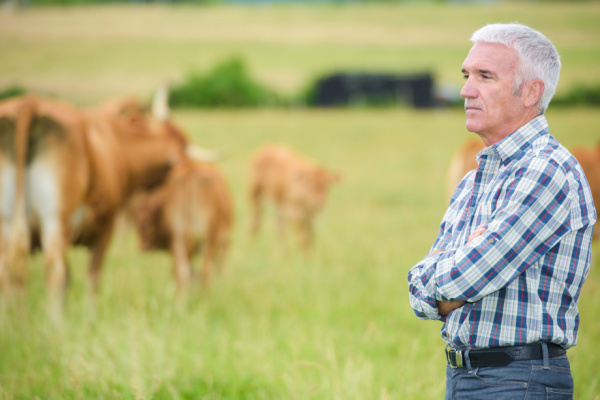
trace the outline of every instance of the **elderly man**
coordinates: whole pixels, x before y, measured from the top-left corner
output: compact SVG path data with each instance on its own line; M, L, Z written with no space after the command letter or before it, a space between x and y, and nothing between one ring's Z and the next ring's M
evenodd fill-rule
M466 129L478 134L486 146L477 156L478 169L466 175L458 186L442 221L437 238L427 256L411 269L408 276L411 307L419 318L444 321L440 336L446 341L447 366L446 399L520 399L572 398L574 387L566 350L576 344L579 319L577 306L581 288L590 268L591 237L596 215L589 186L576 159L550 134L544 113L555 91L560 71L560 60L554 45L540 32L519 24L491 24L480 29L471 36L473 45L462 66L465 83L460 95L465 99Z

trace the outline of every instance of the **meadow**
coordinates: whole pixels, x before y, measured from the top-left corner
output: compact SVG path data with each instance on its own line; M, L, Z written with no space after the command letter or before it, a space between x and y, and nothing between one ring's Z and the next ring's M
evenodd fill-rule
M29 285L19 307L3 309L0 315L0 399L312 399L443 399L445 378L444 343L439 336L440 323L416 319L408 303L406 273L430 249L446 206L445 175L451 154L470 134L464 128L464 112L455 109L413 110L407 108L318 110L297 108L244 110L175 110L173 115L196 143L221 150L225 157L219 163L230 182L236 206L235 236L227 265L206 290L195 284L182 299L176 297L168 254L139 252L133 231L123 228L115 234L103 271L101 294L96 312L91 311L85 278L88 255L79 248L68 253L72 274L64 324L58 329L45 319L42 259L37 254L31 260ZM396 71L432 70L441 84L460 88L460 66L469 48L468 36L486 22L520 21L540 29L555 42L564 62L559 92L577 83L598 84L600 59L600 3L550 3L545 5L510 3L464 4L283 5L179 7L137 5L30 9L16 13L0 13L0 87L17 84L82 105L92 105L115 95L130 94L146 97L162 82L180 80L190 69L206 69L234 53L246 59L254 77L284 92L293 93L315 75L335 68ZM287 143L342 174L342 181L334 187L317 225L317 245L309 255L281 247L271 214L260 237L252 241L248 234L247 167L253 151L265 142ZM600 308L600 257L595 243L592 269L582 289L580 304L581 320L578 345L569 351L578 399L600 399L600 365L596 354L600 331L596 313ZM592 146L599 140L600 112L592 108L551 108L546 112L553 133L566 147Z

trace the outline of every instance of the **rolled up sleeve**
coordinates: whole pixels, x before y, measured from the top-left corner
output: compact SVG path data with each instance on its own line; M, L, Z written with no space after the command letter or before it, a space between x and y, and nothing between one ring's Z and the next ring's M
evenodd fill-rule
M436 302L435 273L437 260L441 257L440 253L432 256L428 256L408 272L409 294L410 305L418 318L429 320L443 320L446 318L439 314Z

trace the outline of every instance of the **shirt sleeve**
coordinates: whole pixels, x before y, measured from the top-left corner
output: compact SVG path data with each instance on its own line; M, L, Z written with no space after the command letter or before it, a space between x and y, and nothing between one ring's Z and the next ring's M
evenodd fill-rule
M439 314L435 296L436 291L435 286L435 270L436 264L440 257L440 254L436 254L427 257L411 269L408 274L409 290L409 296L410 304L417 317L421 319L445 320L445 318Z
M487 222L484 234L471 242L455 249L450 249L434 257L427 257L414 267L409 274L409 285L412 305L420 306L420 310L413 306L418 317L429 319L433 318L432 309L435 305L435 300L448 301L462 300L470 302L475 302L488 295L507 286L529 266L534 263L560 241L562 237L571 231L569 185L564 170L553 160L540 157L536 157L524 166L517 168L505 182L496 204L496 209Z
M409 298L410 304L417 317L423 319L445 320L445 317L440 315L437 308L436 299L433 294L435 293L435 280L434 278L436 265L441 253L435 253L439 251L444 252L449 242L452 233L448 223L455 211L455 204L453 199L444 216L438 232L438 236L429 252L427 257L409 271L408 275L409 289Z

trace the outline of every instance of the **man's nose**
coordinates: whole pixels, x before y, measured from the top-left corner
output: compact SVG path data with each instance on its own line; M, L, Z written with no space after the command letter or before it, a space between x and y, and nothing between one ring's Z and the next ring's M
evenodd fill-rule
M473 98L477 96L477 91L476 89L468 78L467 78L460 92L460 96L466 99L469 98Z

